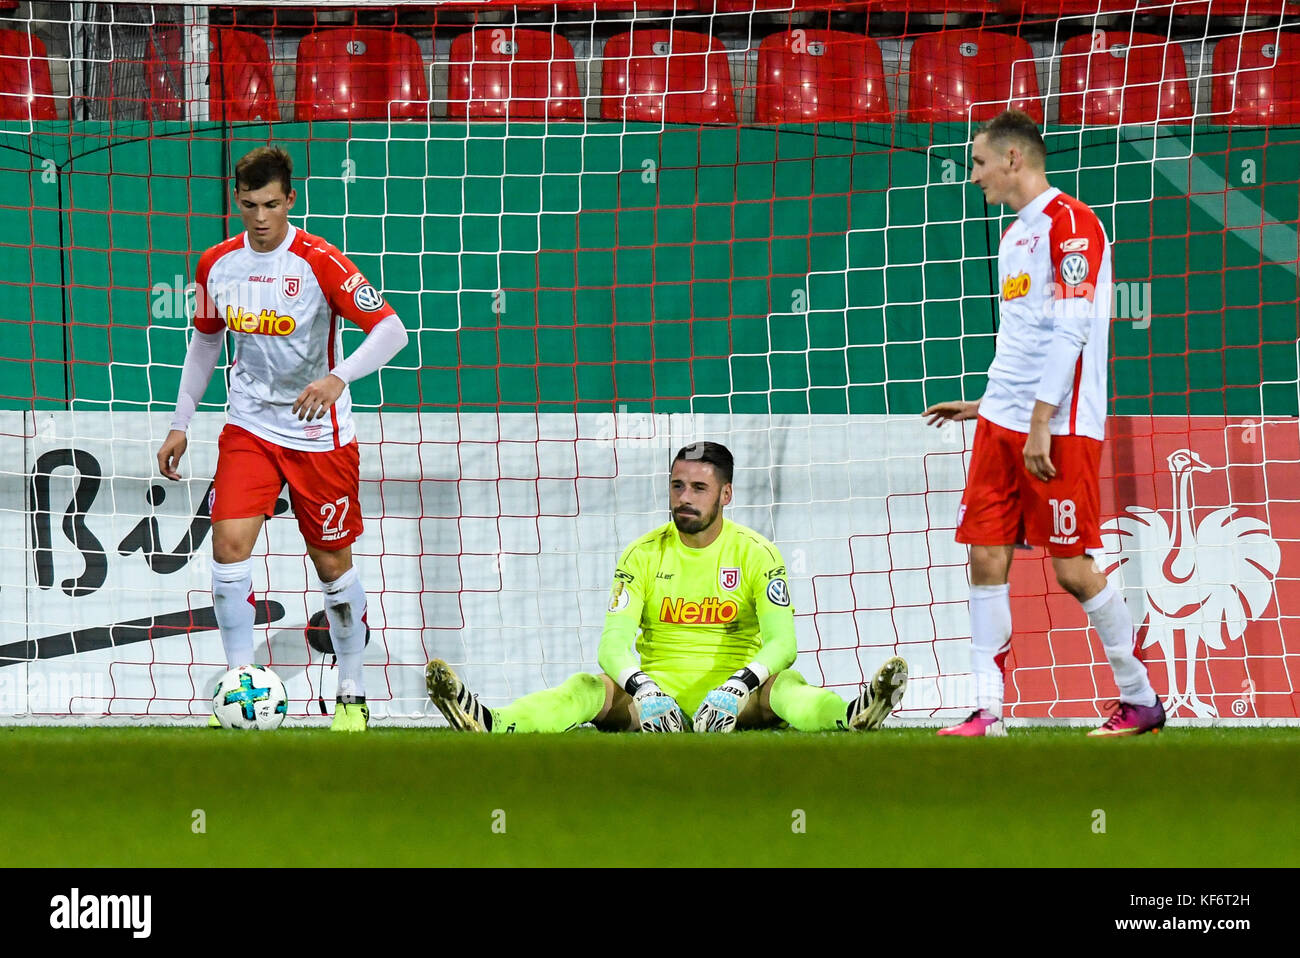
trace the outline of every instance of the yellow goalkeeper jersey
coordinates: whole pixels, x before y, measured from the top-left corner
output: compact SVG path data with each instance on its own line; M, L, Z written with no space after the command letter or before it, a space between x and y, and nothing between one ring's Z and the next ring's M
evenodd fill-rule
M773 543L747 527L724 519L722 531L710 545L700 550L685 545L672 521L636 539L623 553L615 571L599 653L600 667L620 684L637 667L645 671L690 714L706 692L722 683L729 674L757 660L774 674L794 663L796 648L792 608L784 560Z

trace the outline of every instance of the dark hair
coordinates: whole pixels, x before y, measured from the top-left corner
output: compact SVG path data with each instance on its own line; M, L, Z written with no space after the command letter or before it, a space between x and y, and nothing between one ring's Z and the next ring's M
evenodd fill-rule
M1021 147L1023 153L1039 167L1046 167L1046 148L1040 131L1034 120L1021 110L1011 109L1001 113L980 127L976 132L984 134L989 142L1006 143L1009 139Z
M683 447L678 451L672 462L672 466L683 460L707 462L715 468L724 484L732 483L734 471L734 457L726 447L718 443L707 441L699 441Z
M291 191L292 159L286 151L278 147L259 147L244 155L238 162L235 169L235 178L236 188L249 191L261 189L273 181L277 181L282 185L285 196Z

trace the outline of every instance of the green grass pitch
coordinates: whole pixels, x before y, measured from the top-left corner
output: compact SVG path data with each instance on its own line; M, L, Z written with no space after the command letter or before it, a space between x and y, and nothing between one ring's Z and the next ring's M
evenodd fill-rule
M588 730L553 736L476 737L443 730L382 729L344 738L322 729L285 729L263 735L187 728L57 728L0 727L0 766L6 773L0 808L5 834L0 861L5 866L634 866L1295 866L1299 863L1300 729L1178 728L1125 741L1095 741L1076 728L1013 730L1006 740L955 741L937 738L930 729L888 729L872 734L749 733L713 737L605 735Z

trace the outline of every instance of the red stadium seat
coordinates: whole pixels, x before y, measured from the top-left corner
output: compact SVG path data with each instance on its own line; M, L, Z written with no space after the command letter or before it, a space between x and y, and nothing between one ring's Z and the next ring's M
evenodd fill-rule
M279 121L280 112L275 90L272 65L266 43L258 35L245 31L212 29L210 33L210 118L232 122Z
M1074 16L1094 16L1100 13L1132 13L1135 7L1135 0L1001 0L1000 12L1006 15L1040 15L1055 18ZM1170 0L1161 0L1167 12ZM1157 2L1157 0L1147 0L1147 2Z
M1192 109L1185 62L1181 48L1157 35L1106 31L1097 31L1068 40L1061 48L1059 121L1064 124L1081 125L1139 124L1160 121L1191 121Z
M1023 110L1038 122L1043 121L1043 110L1032 49L1022 37L974 29L945 31L920 36L912 45L910 56L908 117L914 122L960 122L988 120L1009 107Z
M677 30L636 30L616 35L608 40L603 52L601 117L605 119L693 124L708 123L735 123L737 118L726 50L721 43L707 35Z
M148 29L143 69L147 95L143 105L145 118L152 120L172 120L183 119L185 115L183 45L182 26L175 24L160 24Z
M276 121L280 119L269 54L265 42L257 35L244 31L213 28L209 30L209 115L211 119L231 122ZM148 98L145 103L146 119L171 120L185 118L182 31L179 26L159 26L151 30L144 67Z
M1225 39L1217 44L1213 56L1212 113L1214 122L1228 124L1273 124L1300 125L1300 34L1266 31Z
M57 111L52 92L52 82L45 48L41 40L22 30L0 29L0 120L17 120L28 121L57 119Z
M572 46L565 37L549 31L503 27L483 27L456 37L450 48L449 97L448 115L455 118L581 119L584 113Z
M757 123L806 122L824 120L888 122L892 119L885 86L882 56L878 45L870 37L841 31L797 29L766 37L759 46L755 117Z
M423 59L416 41L409 35L396 31L360 28L339 28L315 32L304 37L298 48L296 75L296 120L365 119L428 119L428 84Z
M602 13L611 12L686 12L700 9L707 0L660 0L656 3L651 0L596 0ZM544 7L546 3L538 5ZM554 7L554 2L549 5Z
M1294 11L1294 4L1289 0L1176 0L1171 9L1168 0L1145 0L1146 5L1158 8L1163 6L1163 10L1155 9L1150 12L1156 14L1163 13L1167 16L1171 13L1178 16L1205 16L1211 14L1224 17L1231 16L1273 16Z

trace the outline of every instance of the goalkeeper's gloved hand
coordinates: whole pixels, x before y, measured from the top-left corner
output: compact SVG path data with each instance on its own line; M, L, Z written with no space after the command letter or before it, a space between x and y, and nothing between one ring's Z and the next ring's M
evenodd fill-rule
M742 668L735 673L721 686L708 693L693 718L693 729L698 732L730 732L734 730L739 716L751 695L761 684L757 675L748 668Z
M685 718L676 701L661 690L657 684L644 672L639 671L630 676L623 688L633 697L642 732L685 732Z

